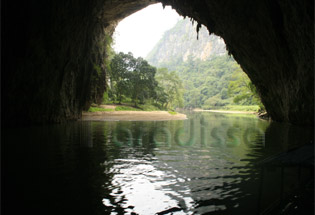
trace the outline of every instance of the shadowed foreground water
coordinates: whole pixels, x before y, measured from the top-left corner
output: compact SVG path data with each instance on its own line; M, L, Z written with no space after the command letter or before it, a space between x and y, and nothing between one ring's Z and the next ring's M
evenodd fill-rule
M258 214L268 210L275 203L284 206L302 190L306 189L313 176L312 168L301 166L279 167L264 167L255 165L267 157L296 148L300 145L313 143L313 129L292 126L287 124L271 123L258 119L254 116L210 113L188 114L188 121L138 122L76 122L59 125L4 130L2 151L3 161L3 207L5 214L29 213L34 214L205 214ZM298 204L296 210L311 213L310 208L301 209Z

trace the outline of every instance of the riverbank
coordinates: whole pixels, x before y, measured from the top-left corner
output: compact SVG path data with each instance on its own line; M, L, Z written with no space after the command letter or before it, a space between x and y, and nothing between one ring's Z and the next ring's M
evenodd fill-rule
M227 113L242 114L258 114L258 112L252 111L240 111L224 110L206 110L195 108L197 109L193 109L194 112L208 112L223 113Z
M133 111L127 110L129 111L118 111L117 112L116 107L120 107L122 106L112 105L102 105L98 108L106 110L105 111L85 112L82 113L82 117L81 120L84 121L156 121L179 120L184 120L188 118L185 114L169 112L167 111L145 111L139 110Z
M206 110L195 108L197 109L193 109L194 112L209 112L220 113L237 114L251 114L255 115L259 118L265 120L271 120L271 119L267 112L248 111L242 111L226 110Z

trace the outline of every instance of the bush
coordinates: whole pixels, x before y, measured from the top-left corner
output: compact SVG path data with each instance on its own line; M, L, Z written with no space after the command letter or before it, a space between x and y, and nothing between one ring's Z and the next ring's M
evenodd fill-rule
M135 107L123 106L118 106L114 109L117 111L141 111L141 109L133 108Z
M109 97L107 92L104 92L103 96L103 100L102 103L105 104L108 102L109 102Z
M90 107L88 111L89 112L111 112L115 110L113 109L108 109L97 107Z
M237 111L251 111L258 112L260 109L259 105L226 105L228 106L224 106L222 109L226 110Z
M146 104L142 105L139 105L140 108L144 111L159 111L160 109L158 107L151 104Z
M168 111L168 113L172 115L176 115L178 113L173 111Z

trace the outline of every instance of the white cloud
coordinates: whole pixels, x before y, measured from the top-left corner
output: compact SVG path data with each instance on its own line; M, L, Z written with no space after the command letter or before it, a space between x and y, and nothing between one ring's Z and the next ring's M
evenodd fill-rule
M147 7L127 17L119 23L114 34L114 49L117 53L121 51L126 53L130 51L133 53L136 58L140 56L144 58L159 40L163 35L165 31L171 28L176 24L178 20L183 19L170 6L166 6L164 10L163 9L162 4L158 3Z

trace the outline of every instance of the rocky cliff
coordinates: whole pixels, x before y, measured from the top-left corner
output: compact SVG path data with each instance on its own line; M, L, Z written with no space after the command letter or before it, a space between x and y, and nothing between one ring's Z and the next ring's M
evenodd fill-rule
M3 31L3 47L2 54L3 58L2 83L2 119L5 125L24 125L63 122L80 118L82 110L89 108L91 103L100 101L105 90L106 70L106 47L118 21L153 2L147 1L136 2L132 1L109 1L103 0L91 1L46 1L32 0L17 2L7 1L3 3L4 18Z
M314 125L314 1L308 0L297 1L293 0L289 0L285 1L281 0L272 1L268 0L258 1L218 1L197 0L192 2L188 0L162 0L163 3L172 5L180 15L191 17L198 22L198 28L202 24L206 26L210 32L222 37L226 43L228 51L241 66L243 70L249 77L260 93L262 101L273 120L289 122L296 124L303 124Z
M185 62L190 58L194 60L198 59L205 60L209 59L214 56L220 56L226 54L226 48L223 39L215 35L209 35L208 30L203 26L197 34L196 27L198 23L194 23L188 19L183 19L178 22L173 28L165 32L163 36L146 58L151 64L156 66L169 63L170 61L177 60Z

